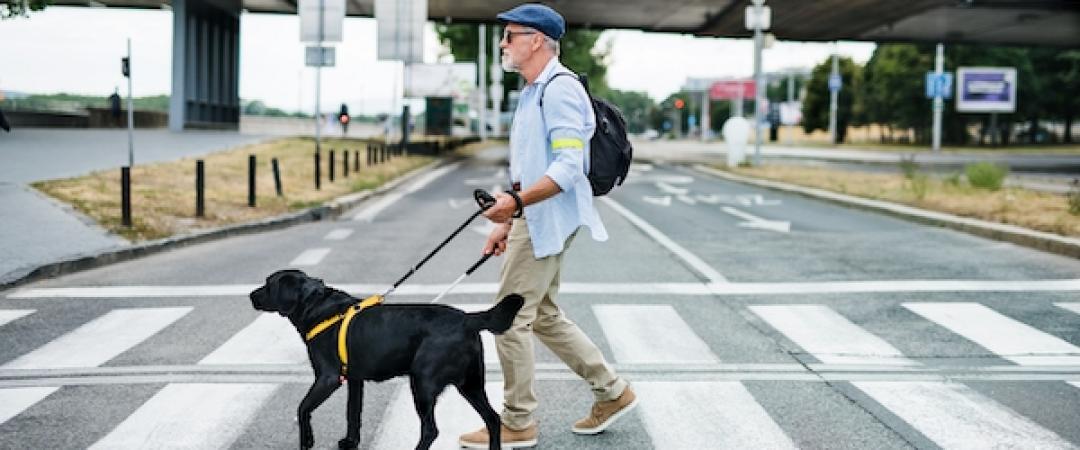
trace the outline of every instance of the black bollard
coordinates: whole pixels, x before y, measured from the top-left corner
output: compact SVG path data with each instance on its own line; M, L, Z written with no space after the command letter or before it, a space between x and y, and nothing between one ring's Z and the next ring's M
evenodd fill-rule
M373 164L373 157L372 146L369 142L366 147L366 163L368 167L372 166Z
M336 166L335 155L335 151L331 148L328 155L329 157L328 163L329 167L329 180L331 183L335 181L335 170Z
M195 217L204 217L205 213L204 176L205 173L204 168L204 161L200 159L201 160L196 160L196 173L195 186L196 194Z
M256 206L256 156L254 155L249 155L248 164L248 206L252 208Z
M274 178L276 195L279 197L283 196L282 186L281 182L279 164L277 158L272 158L272 169Z
M130 167L124 166L121 170L122 198L122 225L129 228L132 226L131 207L131 189L130 185L131 181L130 174Z
M343 163L342 167L343 177L348 178L349 174L349 152L346 148L343 152Z
M321 159L320 154L318 151L314 153L314 175L315 189L320 191L321 187Z
M359 152L358 150L354 150L354 172L358 173L360 169Z

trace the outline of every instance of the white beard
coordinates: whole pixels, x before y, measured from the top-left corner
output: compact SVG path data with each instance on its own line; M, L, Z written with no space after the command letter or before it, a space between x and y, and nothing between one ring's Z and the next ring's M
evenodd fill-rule
M506 72L519 72L521 67L513 62L512 57L505 53L501 53L501 65L502 69Z

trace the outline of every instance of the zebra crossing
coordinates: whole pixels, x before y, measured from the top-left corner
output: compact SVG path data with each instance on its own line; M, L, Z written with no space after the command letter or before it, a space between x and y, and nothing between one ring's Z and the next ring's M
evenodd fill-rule
M795 448L798 441L741 380L643 378L630 379L642 402L635 416L644 430L626 431L643 433L654 448ZM1000 447L1039 448L1076 448L1077 444L961 381L891 379L886 374L882 380L850 380L846 382L941 448L985 448L988 442ZM262 414L293 414L289 411L264 411L265 405L287 385L277 382L172 382L164 385L90 446L96 449L131 448L228 448ZM115 308L0 366L0 425L17 417L65 386L19 386L16 375L58 369L91 368L103 365L169 327L191 312L193 307ZM597 303L590 308L616 367L699 367L739 361L721 361L714 349L723 342L706 342L672 303L634 304ZM925 366L918 358L910 358L887 339L876 335L826 304L770 304L745 305L745 313L760 320L794 346L824 364L875 367L883 371ZM1022 367L1080 367L1080 346L977 302L902 302L895 307L991 352L1004 363ZM306 349L289 322L275 314L260 314L197 362L197 366L275 367L307 365ZM418 427L408 386L400 382L376 424L365 423L376 430L364 445L377 449L409 448L416 443ZM456 435L480 427L479 417L452 388L442 395L437 414L442 432L434 448L456 448ZM1080 302L1057 302L1040 313L1068 316L1068 320L1080 320ZM0 331L38 312L33 309L0 309ZM484 333L485 360L491 373L498 373L492 335ZM501 402L501 383L496 379L488 382L488 394L496 409ZM1080 372L1073 370L1061 380L1080 390ZM460 308L471 312L488 307L483 304L458 304ZM1060 411L1075 417L1078 411ZM293 383L287 389L303 389Z

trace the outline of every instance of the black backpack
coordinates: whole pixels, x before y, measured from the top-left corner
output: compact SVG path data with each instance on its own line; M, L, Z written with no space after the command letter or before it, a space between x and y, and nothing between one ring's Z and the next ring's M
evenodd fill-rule
M596 126L594 134L590 140L590 165L587 177L591 185L594 196L603 196L625 181L631 163L633 150L627 135L626 122L620 110L614 105L602 99L593 97L589 89L585 74L580 74L576 79L581 82L591 100ZM556 74L544 85L544 89L558 77L563 75L574 76L567 72L561 72ZM539 104L542 110L544 91L541 91Z

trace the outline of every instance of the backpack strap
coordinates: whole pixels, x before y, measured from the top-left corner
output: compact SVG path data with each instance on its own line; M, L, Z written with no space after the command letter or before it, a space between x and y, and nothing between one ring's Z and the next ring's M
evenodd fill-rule
M543 103L544 94L548 85L556 79L561 76L569 76L576 79L580 82L580 78L569 72L558 72L550 78L544 85L541 90L539 98L539 105L542 109ZM591 96L586 86L586 91L589 96L591 101ZM582 82L583 86L586 85Z

